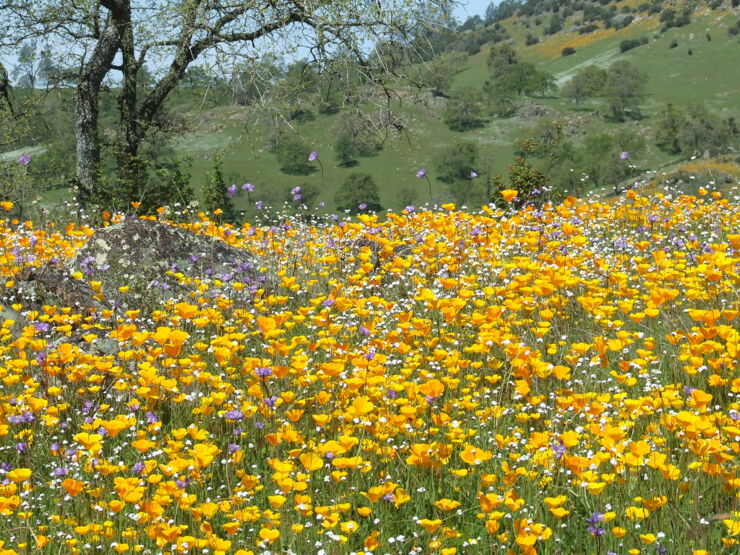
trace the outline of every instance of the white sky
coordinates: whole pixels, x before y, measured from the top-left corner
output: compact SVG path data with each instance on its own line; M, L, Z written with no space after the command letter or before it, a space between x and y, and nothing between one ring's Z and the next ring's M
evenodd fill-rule
M476 15L483 17L486 9L492 0L461 0L460 5L454 12L458 20L462 23L469 17ZM500 2L496 1L494 2L497 4Z

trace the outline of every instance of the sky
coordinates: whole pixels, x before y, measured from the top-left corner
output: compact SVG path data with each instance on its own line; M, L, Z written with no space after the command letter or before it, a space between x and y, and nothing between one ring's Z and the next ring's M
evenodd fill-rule
M454 12L458 20L462 23L469 17L476 15L483 17L486 9L492 0L460 0L459 5ZM494 3L498 4L498 0Z

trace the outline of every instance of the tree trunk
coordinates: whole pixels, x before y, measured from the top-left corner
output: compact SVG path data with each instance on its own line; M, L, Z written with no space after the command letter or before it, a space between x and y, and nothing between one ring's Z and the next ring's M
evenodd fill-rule
M77 176L81 203L86 205L98 189L99 175L100 149L98 131L99 96L101 83L110 68L120 44L121 30L119 22L110 6L111 12L90 58L81 72L74 96L75 108L75 124L77 167ZM128 4L128 0L122 1Z
M139 190L140 174L140 165L138 159L139 148L143 135L137 113L137 75L140 68L135 56L135 49L130 7L127 6L122 15L126 22L121 39L121 45L123 73L123 80L121 92L118 98L119 108L119 127L117 135L117 160L119 183L119 189L117 196L124 200L141 200L141 194Z

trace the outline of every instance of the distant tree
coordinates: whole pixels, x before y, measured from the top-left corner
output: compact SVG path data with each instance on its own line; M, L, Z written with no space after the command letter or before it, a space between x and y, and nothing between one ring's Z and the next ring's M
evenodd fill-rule
M530 95L535 92L540 92L544 94L547 90L555 87L554 77L549 72L538 71L532 63L527 62L523 63L518 63L511 66L511 70L500 78L501 82L515 91L519 94Z
M229 86L233 104L248 105L258 102L264 98L275 84L286 75L286 70L278 56L271 54L256 62L240 64L234 71L229 82Z
M221 210L223 219L227 221L232 221L235 213L232 199L229 194L228 189L223 173L223 159L222 154L218 153L214 158L213 171L208 173L208 178L203 192L205 208L209 211Z
M676 108L669 102L659 115L654 128L654 137L658 146L674 154L681 152L681 146L679 138L680 131L686 121L686 116L684 112Z
M700 156L707 152L713 155L723 151L734 139L730 126L715 115L710 113L702 104L693 104L686 109L686 117L679 128L678 140L682 154L687 156L694 155Z
M351 137L346 134L340 134L334 144L334 151L337 162L338 165L342 167L351 167L357 164L357 151L354 143Z
M518 61L516 53L510 44L506 43L500 45L494 46L491 50L487 59L487 63L491 79L495 80L501 78L511 71Z
M466 56L460 52L453 52L436 57L431 60L412 66L408 69L407 74L412 84L419 89L429 89L434 96L445 96L448 94L454 78L454 75L462 69Z
M280 170L284 173L294 175L306 175L315 171L315 167L307 160L311 150L306 144L297 137L293 136L285 139L276 152Z
M348 211L353 214L365 211L378 211L382 210L379 197L378 188L371 175L364 173L359 173L355 172L350 174L337 192L335 198L335 202L338 210L343 211Z
M645 147L645 140L641 135L627 129L623 129L614 134L603 133L590 135L585 138L583 146L578 154L580 168L596 185L614 185L630 177L632 170L630 161L621 159L620 153L625 151L629 153L630 160L634 160Z
M485 83L483 89L489 104L490 113L498 117L509 117L516 111L516 91L507 84L505 79L490 80Z
M466 87L458 90L448 100L444 111L443 118L446 125L453 131L464 131L477 128L482 127L483 123L483 103L481 95L477 90L470 87Z
M484 21L487 26L512 16L516 13L517 8L522 4L521 0L504 0L495 5L492 1L486 8Z
M37 44L36 40L28 40L22 44L18 52L18 61L12 72L13 79L16 79L18 88L27 89L34 89L36 86L36 81L38 72L37 59Z
M624 121L628 110L639 115L640 105L644 97L648 75L626 60L620 60L611 65L607 71L607 77L602 92L608 103L614 118L618 121Z
M345 111L332 131L338 142L343 136L347 138L345 151L355 157L359 156L364 157L372 156L382 150L383 138L379 130L385 126L378 120L382 119L378 114L365 112L359 109Z
M472 172L477 170L477 166L479 162L479 152L476 143L469 141L459 141L454 144L444 149L441 154L436 163L436 167L438 174L438 179L443 182L450 184L461 180L465 181L469 180Z
M599 94L606 80L607 72L595 65L590 65L578 71L561 89L561 94L565 97L575 100L577 104L586 99L590 98Z
M565 47L561 50L561 54L563 57L572 55L576 53L576 49L573 47L567 46L569 47Z
M473 15L475 16L468 17L464 23L457 29L460 31L472 31L483 25L483 21L479 15Z
M562 30L563 24L563 20L561 16L557 14L555 14L550 21L549 25L545 30L545 34L550 35L557 33Z

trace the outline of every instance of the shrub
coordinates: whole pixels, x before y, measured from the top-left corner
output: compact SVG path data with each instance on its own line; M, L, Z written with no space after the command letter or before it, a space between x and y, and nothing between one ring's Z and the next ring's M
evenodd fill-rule
M307 161L310 153L310 148L306 145L297 137L289 137L281 144L277 150L277 159L280 166L280 170L284 173L294 175L306 175L315 171L315 167Z
M588 24L579 28L578 31L579 34L587 34L595 31L599 28L597 24L591 23Z
M447 102L444 112L443 118L445 123L451 130L460 132L481 127L483 126L483 109L480 95L475 89L469 88L464 88L453 95Z
M739 34L740 34L740 19L738 19L735 23L728 28L728 35L729 37L733 37Z
M476 170L479 159L479 154L477 145L471 141L460 141L443 150L440 157L437 161L436 166L439 175L438 179L443 182L451 184L456 181L465 180L469 179L472 171Z
M351 138L345 134L338 135L338 137L334 145L334 151L338 165L342 167L351 167L357 164L356 155L357 157L357 149Z
M576 53L576 49L572 47L569 46L562 49L561 54L563 57L572 55Z
M338 210L344 211L348 211L353 214L366 211L378 211L382 210L378 192L378 188L371 175L364 173L359 173L355 172L350 174L336 194L335 201Z
M223 155L220 153L214 157L213 171L208 173L207 178L207 182L203 190L204 202L205 207L209 211L221 210L224 221L232 221L235 215L233 202L228 192L228 188L223 173Z
M641 44L640 40L636 39L627 39L620 42L620 52L625 52L632 49L640 46Z

